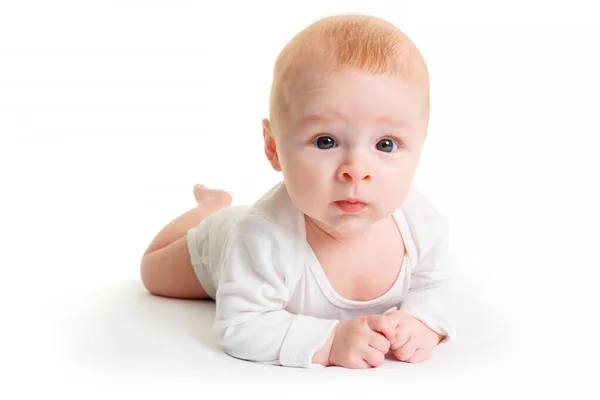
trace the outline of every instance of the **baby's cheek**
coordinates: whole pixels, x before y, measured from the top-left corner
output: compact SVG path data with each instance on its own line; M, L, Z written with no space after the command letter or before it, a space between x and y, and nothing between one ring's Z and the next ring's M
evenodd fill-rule
M392 181L386 182L386 184L381 186L382 196L380 197L385 204L385 207L389 210L394 210L399 207L406 197L410 189L411 181L401 176L400 178Z
M307 202L311 201L311 197L320 193L320 183L323 178L320 170L313 165L306 163L296 162L288 165L286 173L286 183L288 186L288 190L293 193L294 197L301 202Z
M297 180L308 184L312 182L317 185L319 181L323 180L324 174L325 176L321 163L316 160L312 163L310 159L296 158L291 161L290 170L292 170Z

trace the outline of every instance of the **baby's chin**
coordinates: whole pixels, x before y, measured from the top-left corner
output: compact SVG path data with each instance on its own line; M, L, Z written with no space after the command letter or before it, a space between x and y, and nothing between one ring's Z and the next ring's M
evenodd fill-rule
M369 231L373 224L380 219L368 213L362 214L327 213L326 215L314 216L307 215L323 230L335 238L344 239L351 239L362 235Z

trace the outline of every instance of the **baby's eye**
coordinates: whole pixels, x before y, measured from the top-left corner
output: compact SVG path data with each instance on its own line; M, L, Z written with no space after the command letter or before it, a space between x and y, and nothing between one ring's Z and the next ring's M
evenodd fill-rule
M336 146L334 139L328 136L322 136L318 138L312 143L314 144L321 149L328 149L332 148Z
M399 146L393 139L382 139L376 144L376 148L381 151L390 153L396 150Z

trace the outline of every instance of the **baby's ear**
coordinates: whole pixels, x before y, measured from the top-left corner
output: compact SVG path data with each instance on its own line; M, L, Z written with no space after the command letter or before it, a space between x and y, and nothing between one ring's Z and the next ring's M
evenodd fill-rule
M271 131L270 123L267 119L263 119L262 124L263 129L264 147L265 154L272 166L275 171L281 171L281 167L279 161L277 152L276 143Z

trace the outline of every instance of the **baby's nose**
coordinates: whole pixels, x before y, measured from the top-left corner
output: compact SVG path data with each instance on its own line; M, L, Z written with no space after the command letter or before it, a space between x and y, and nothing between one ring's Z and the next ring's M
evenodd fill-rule
M348 163L343 165L342 165L338 171L338 179L349 182L356 181L371 181L371 175L365 167L359 164L355 163Z

